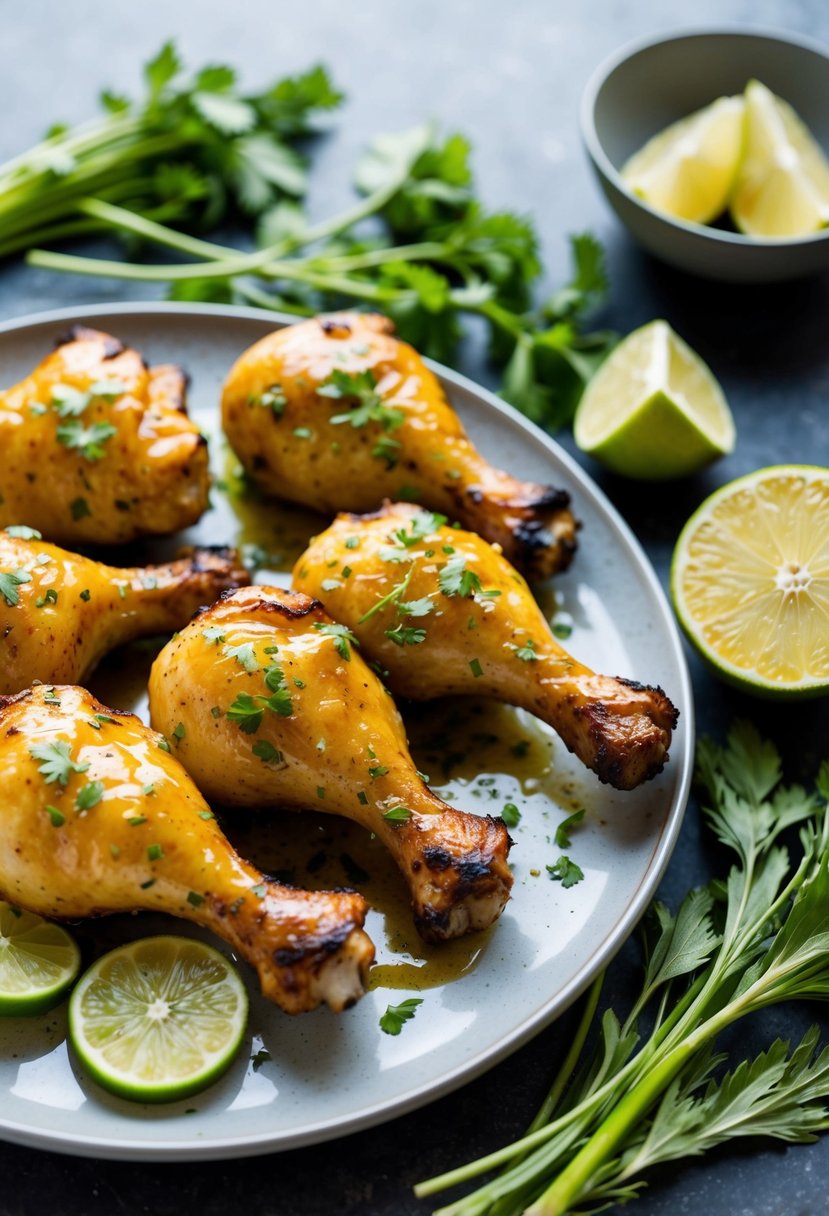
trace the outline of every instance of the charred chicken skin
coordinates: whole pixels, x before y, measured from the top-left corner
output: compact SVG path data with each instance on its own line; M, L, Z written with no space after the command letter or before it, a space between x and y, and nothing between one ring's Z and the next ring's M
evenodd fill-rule
M333 617L354 632L364 657L386 669L389 686L395 694L420 701L451 694L489 696L526 709L555 728L569 749L605 782L626 791L659 773L666 761L677 712L662 690L628 680L598 675L569 655L556 641L527 584L500 553L477 535L446 526L445 519L408 504L388 504L371 516L340 515L331 527L314 539L293 570L295 588L323 598Z
M213 602L223 590L249 583L249 575L232 549L196 549L174 562L135 568L111 567L44 542L28 528L0 531L0 693L14 693L38 681L46 683L82 683L104 655L117 646L142 636L170 632L185 625L199 606Z
M300 594L259 586L226 593L215 605L199 614L156 658L149 681L152 724L174 741L177 754L207 798L228 806L306 808L342 815L363 825L385 843L408 883L417 929L426 940L438 941L488 926L498 917L509 895L512 878L506 860L510 841L502 821L453 810L428 789L411 759L402 722L387 691L355 650L348 631L331 620L317 601Z
M78 326L28 377L0 394L0 444L4 456L0 473L0 525L26 523L58 543L120 544L139 537L173 532L197 522L207 507L209 485L207 443L185 413L185 374L174 366L147 367L139 354L109 335Z
M576 546L576 527L566 491L520 481L491 466L475 449L437 380L412 347L394 337L391 323L383 316L345 313L315 318L272 333L245 352L231 370L222 395L223 427L243 466L264 492L326 512L373 510L386 498L409 498L444 513L501 546L506 555L532 578L543 578L568 566Z
M45 917L71 919L138 910L167 912L212 930L257 970L264 995L290 1013L313 1009L323 1002L339 1012L362 994L374 950L362 927L367 906L356 892L307 892L271 882L234 852L194 784L160 738L133 715L107 709L80 687L40 686L0 700L0 758L6 795L0 820L0 898Z

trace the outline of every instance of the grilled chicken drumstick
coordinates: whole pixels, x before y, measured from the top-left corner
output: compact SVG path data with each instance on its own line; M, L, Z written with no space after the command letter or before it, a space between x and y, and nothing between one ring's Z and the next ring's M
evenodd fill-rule
M143 536L170 533L196 522L208 506L208 454L205 440L187 416L184 401L187 377L175 366L147 367L139 354L109 335L76 325L66 339L25 379L0 394L0 526L25 522L57 542L117 544Z
M666 761L677 712L662 690L623 679L597 675L569 655L555 640L526 583L497 550L476 535L445 526L445 519L407 504L389 504L370 516L340 515L330 528L314 539L293 570L294 587L323 597L332 615L355 633L364 656L387 669L389 686L395 694L421 701L454 693L489 696L526 709L554 727L568 747L607 784L629 790L658 773Z
M374 950L362 927L366 909L364 899L355 892L307 892L271 882L234 852L185 770L162 746L164 741L132 715L107 709L80 687L40 686L0 700L0 758L5 794L0 822L0 897L43 916L71 919L140 909L171 913L212 930L257 970L264 995L290 1013L309 1010L324 1002L339 1012L362 994Z
M152 722L175 742L176 752L207 798L232 806L306 808L343 815L364 825L386 844L410 886L415 922L424 939L438 941L486 927L496 919L507 900L512 879L506 860L510 841L502 821L451 809L427 788L410 758L402 722L386 690L349 642L349 632L326 615L317 601L288 591L258 586L227 593L169 642L154 663L149 684Z
M451 516L502 547L508 558L534 578L543 578L568 566L576 545L576 528L567 493L547 486L519 481L488 464L472 445L438 381L413 348L393 336L391 323L383 316L345 313L315 318L274 332L247 350L234 365L224 388L222 406L224 431L246 470L265 492L327 512L373 510L386 498L409 498Z
M16 528L0 532L0 693L14 693L38 681L46 683L82 683L107 651L138 637L172 631L185 625L199 606L213 602L223 590L250 583L249 576L233 549L196 549L174 562L135 568L113 568L41 541L31 529Z

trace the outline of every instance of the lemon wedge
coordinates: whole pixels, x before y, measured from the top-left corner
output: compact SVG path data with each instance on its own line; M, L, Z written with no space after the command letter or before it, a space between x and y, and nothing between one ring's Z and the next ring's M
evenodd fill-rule
M642 149L631 157L622 169L622 177L630 189L651 207L670 216L702 224L710 222L725 210L735 182L742 151L745 103L742 97L720 97L704 108L673 124L649 140Z
M755 238L788 238L811 235L829 225L829 162L808 129L790 105L775 95L763 84L755 80L746 87L745 149L730 206L731 214L737 229Z

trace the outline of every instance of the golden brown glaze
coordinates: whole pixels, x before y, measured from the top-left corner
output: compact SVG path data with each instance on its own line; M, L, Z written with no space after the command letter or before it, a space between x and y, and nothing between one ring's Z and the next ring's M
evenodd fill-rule
M306 808L343 815L362 824L387 845L409 885L417 928L427 940L441 940L490 925L507 901L512 878L506 862L509 839L502 821L455 811L432 793L414 767L399 714L386 690L351 645L335 631L319 603L303 595L257 585L227 594L168 643L154 663L149 686L152 723L172 740L179 758L207 797L228 806ZM239 705L251 711L245 722L238 719Z
M477 535L442 525L440 519L407 504L388 504L372 516L340 515L330 528L315 538L294 567L294 587L323 598L331 614L354 631L364 656L384 668L393 693L420 701L451 694L493 697L528 710L555 728L567 746L606 783L629 790L658 773L666 761L677 712L662 690L623 679L598 675L569 655L556 640L524 580L498 551Z
M107 709L80 687L38 687L0 700L0 761L5 796L0 821L0 897L45 917L70 919L137 910L167 912L208 928L224 940L257 970L264 995L289 1012L305 1012L324 1001L338 1011L361 996L374 949L362 929L366 908L357 892L307 892L271 882L234 852L190 778L159 737L132 715ZM42 749L46 744L60 747L73 768L51 781Z
M132 639L182 628L199 607L213 602L223 590L250 583L249 576L234 549L195 549L173 562L134 568L111 567L37 539L24 539L0 530L0 574L29 577L28 582L3 584L0 593L0 693L14 693L38 681L46 683L82 683L106 653Z
M266 493L326 512L373 510L384 498L411 499L455 518L503 548L512 561L536 579L567 567L576 547L576 526L565 491L518 480L488 464L472 445L436 378L412 347L394 337L391 324L384 316L345 313L315 318L272 333L245 352L231 369L222 398L223 426L230 442L249 474ZM335 373L370 376L383 408L397 413L397 422L370 420L359 426L331 422L354 406L354 399L325 397Z
M0 475L0 525L28 524L57 542L117 544L143 536L167 534L195 523L207 508L209 483L206 441L187 416L184 404L186 381L180 369L171 366L147 367L138 353L106 334L76 326L67 338L24 380L0 394L0 449L4 453ZM102 425L115 428L115 432L100 440L96 457L94 447L72 446L72 433ZM67 404L65 390L91 395L86 405L74 394Z

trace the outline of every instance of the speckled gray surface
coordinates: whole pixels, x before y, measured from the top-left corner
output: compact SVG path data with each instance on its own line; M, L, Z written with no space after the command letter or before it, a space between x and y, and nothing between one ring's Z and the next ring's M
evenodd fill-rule
M613 291L602 321L623 331L663 315L710 361L732 401L740 434L734 456L692 482L665 488L630 486L603 474L599 481L641 538L664 580L672 544L684 519L710 489L738 474L779 460L826 462L829 457L829 349L825 340L829 285L825 278L791 287L748 291L696 283L645 259L620 231L599 197L578 143L577 112L581 87L597 61L623 41L663 29L728 23L748 27L775 26L829 41L829 11L820 0L699 0L692 6L677 0L516 0L507 6L487 0L360 0L350 5L323 0L307 6L276 0L238 0L222 7L189 0L32 1L22 6L3 0L0 155L5 158L33 140L54 118L84 118L100 86L134 87L142 60L167 36L177 36L190 62L228 59L243 65L251 83L323 58L351 99L316 158L312 206L322 214L345 200L355 155L370 134L433 116L473 137L480 188L488 204L532 212L539 224L552 283L560 277L565 256L565 233L590 226L607 242ZM109 1216L114 1212L172 1216L190 1208L206 1216L240 1212L252 1216L425 1216L432 1207L411 1197L412 1182L495 1147L518 1133L532 1115L572 1028L567 1016L507 1062L450 1097L380 1128L323 1146L249 1161L153 1166L71 1159L0 1144L0 1216ZM824 1216L829 1142L792 1150L754 1146L663 1171L633 1210L654 1216ZM793 770L811 773L829 738L829 710L825 701L782 711L723 690L693 662L699 729L718 733L737 714L748 714L780 741ZM13 264L0 267L0 317L70 304L140 298L141 293L118 283L61 278ZM694 803L662 891L671 900L710 873L711 851L701 844ZM774 1011L750 1027L751 1047L758 1048L776 1035L795 1036L812 1020L829 1029L820 1008ZM637 954L631 945L612 968L605 995L619 1001L633 980ZM463 370L490 384L493 380L472 343Z

